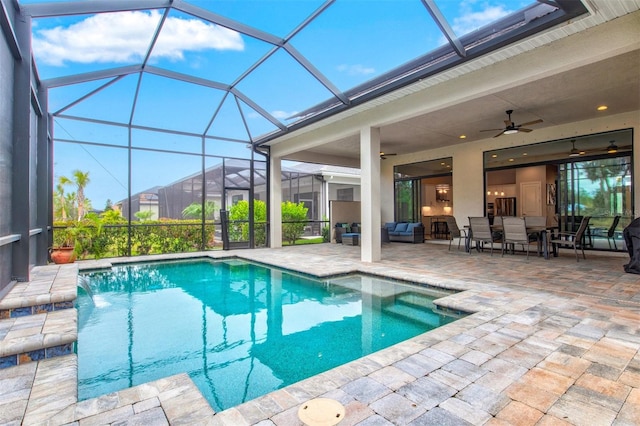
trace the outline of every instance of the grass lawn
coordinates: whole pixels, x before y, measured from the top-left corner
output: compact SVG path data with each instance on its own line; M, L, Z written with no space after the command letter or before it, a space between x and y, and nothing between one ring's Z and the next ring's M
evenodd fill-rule
M323 243L323 239L321 235L316 238L310 239L299 239L295 241L295 245L316 244ZM285 246L292 245L289 242L283 241L283 246Z

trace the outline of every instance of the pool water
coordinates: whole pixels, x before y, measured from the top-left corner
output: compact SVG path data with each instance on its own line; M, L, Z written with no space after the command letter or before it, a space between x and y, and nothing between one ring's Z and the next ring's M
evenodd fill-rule
M79 319L78 351L79 399L84 400L178 373L187 372L216 411L226 409L379 350L455 320L456 316L436 312L432 300L450 294L363 275L344 276L323 281L234 259L218 261L202 260L130 265L84 274L80 277L90 288L93 298L80 289L77 303Z

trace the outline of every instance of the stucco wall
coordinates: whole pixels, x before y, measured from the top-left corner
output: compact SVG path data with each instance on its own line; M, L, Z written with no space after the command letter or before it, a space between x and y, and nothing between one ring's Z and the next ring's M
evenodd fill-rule
M383 169L383 178L386 170L392 182L393 165L432 160L448 156L453 157L453 213L459 225L468 223L468 216L484 216L484 187L483 152L485 151L530 144L597 133L630 128L634 129L634 189L634 217L640 216L640 177L640 140L640 110L590 120L545 128L526 134L519 134L497 138L492 138L425 151L409 155L394 157L385 161L385 166L391 169ZM383 222L393 220L393 184L381 187L384 195L387 190L386 199L392 201L383 203ZM545 179L546 174L542 171L540 179ZM546 182L542 182L544 191Z

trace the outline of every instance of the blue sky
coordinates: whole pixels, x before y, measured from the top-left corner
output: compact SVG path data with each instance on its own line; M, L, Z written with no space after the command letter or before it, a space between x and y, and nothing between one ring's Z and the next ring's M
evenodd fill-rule
M309 25L290 40L291 45L308 60L341 92L447 43L420 0L337 0ZM141 63L162 15L162 9L106 14L35 19L33 23L33 49L40 77L46 79ZM272 45L178 11L171 11L149 61L149 65L225 84L233 83L242 73L270 50ZM205 132L211 118L223 99L224 92L145 73L141 82L133 124L199 133ZM288 117L331 97L331 92L316 80L288 53L280 50L238 84L237 89L286 125ZM56 148L55 175L70 175L75 168L90 171L91 182L86 192L96 208L102 208L107 198L115 201L126 197L126 150L58 143ZM221 0L193 0L189 3L281 38L286 36L324 3L316 0ZM463 35L530 4L534 1L472 0L434 0L458 36ZM139 75L135 74L123 78L63 112L70 115L126 123L130 116ZM196 172L200 161L184 155L179 162L167 154L154 154L145 151L134 154L133 193L158 185L164 185ZM231 95L220 108L217 118L206 135L246 141L277 128L246 104L239 103L250 133L245 129L235 101ZM126 129L56 118L55 138L126 146L129 141ZM200 139L140 131L134 131L133 146L193 152L200 152ZM102 80L51 90L49 111L54 112L110 81ZM250 154L245 143L207 142L207 153L246 157ZM32 0L24 0L21 4L40 3Z

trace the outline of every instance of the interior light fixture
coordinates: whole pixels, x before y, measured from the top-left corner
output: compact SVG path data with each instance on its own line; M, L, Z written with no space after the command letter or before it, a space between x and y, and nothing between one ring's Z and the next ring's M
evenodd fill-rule
M466 139L466 135L463 134L458 137L461 139Z
M617 145L615 145L615 141L613 140L612 140L607 148L607 153L611 154L616 153L617 153L618 149Z
M508 129L504 131L503 134L510 135L510 134L514 134L518 133L518 130L516 129Z
M492 154L491 156L492 158L496 158L499 156L496 154Z
M608 109L608 106L604 105L601 105L597 107L598 112L599 111L603 111Z

